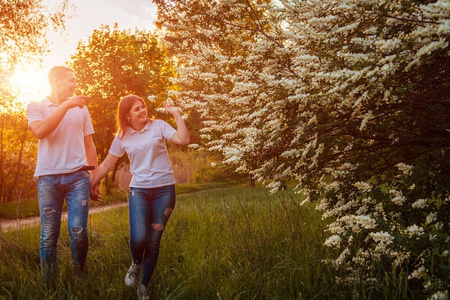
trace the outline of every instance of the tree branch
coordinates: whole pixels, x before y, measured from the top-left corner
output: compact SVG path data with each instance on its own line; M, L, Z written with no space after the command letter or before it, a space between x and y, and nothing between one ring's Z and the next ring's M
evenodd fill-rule
M373 12L377 15L398 20L408 22L418 23L429 24L441 24L440 22L432 21L418 20L403 18L392 16L375 12Z

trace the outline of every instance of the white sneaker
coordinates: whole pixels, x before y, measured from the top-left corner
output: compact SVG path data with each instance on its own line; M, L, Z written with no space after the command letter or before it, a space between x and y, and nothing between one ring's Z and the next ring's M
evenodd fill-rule
M140 264L136 264L133 262L128 271L125 277L125 284L128 288L129 287L133 286L136 282L138 278L139 272L141 268L141 266Z
M138 287L137 292L138 299L143 300L148 300L150 299L148 295L147 296L146 286L142 284Z

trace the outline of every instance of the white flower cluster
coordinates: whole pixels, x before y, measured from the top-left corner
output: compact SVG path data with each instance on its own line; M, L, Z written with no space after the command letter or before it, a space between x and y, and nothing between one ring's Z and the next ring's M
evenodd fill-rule
M394 237L387 232L371 232L369 235L375 242L385 244L383 245L388 245L392 243L394 239Z
M410 175L412 172L413 167L405 164L403 163L399 163L396 165L399 170L405 175Z
M339 235L333 235L329 237L328 237L324 243L327 246L331 246L339 248L342 240L341 239Z
M367 182L363 182L359 181L361 182L357 182L353 185L363 192L370 192L372 190L372 186L368 183Z
M412 225L407 227L407 231L410 236L410 237L417 236L418 239L424 232L423 228L416 225Z
M449 298L449 294L448 290L439 290L430 297L427 299L432 300L448 300Z
M406 199L403 195L401 191L395 190L390 190L390 193L394 195L394 196L395 197L390 200L397 205L401 206L406 200Z
M413 203L412 206L412 207L416 209L420 209L424 208L428 206L427 201L427 199L419 199Z
M417 279L423 278L426 272L426 268L424 266L420 266L420 267L412 272L408 277L408 279L410 279L419 278Z

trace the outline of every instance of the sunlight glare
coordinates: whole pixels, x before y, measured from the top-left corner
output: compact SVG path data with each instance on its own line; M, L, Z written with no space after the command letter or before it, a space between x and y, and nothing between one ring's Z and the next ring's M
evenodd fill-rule
M47 74L39 65L29 64L28 65L20 66L16 69L16 71L12 77L10 82L14 90L17 94L17 101L25 105L29 104L30 102L42 100L46 96L50 93L50 87L47 80Z

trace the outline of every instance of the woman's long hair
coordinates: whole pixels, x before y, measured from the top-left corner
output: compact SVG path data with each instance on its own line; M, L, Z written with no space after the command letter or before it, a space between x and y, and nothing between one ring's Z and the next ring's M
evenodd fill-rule
M121 99L118 105L116 117L116 130L117 128L116 134L120 140L121 139L123 138L126 132L126 128L130 126L129 123L129 119L128 121L127 115L136 101L141 101L141 102L145 107L147 111L147 106L144 100L141 98L133 94L131 94L126 96Z

